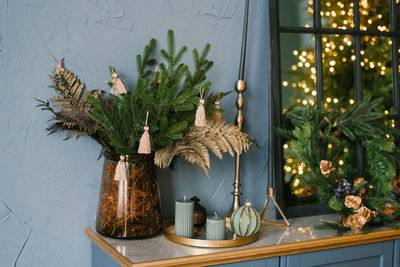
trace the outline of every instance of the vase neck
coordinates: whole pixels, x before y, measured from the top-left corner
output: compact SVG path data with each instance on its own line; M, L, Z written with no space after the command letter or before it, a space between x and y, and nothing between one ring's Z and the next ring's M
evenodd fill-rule
M150 154L136 154L124 155L125 157L125 161L128 162L135 162L142 161L153 160L154 158L154 153ZM120 154L119 154L112 152L104 151L106 152L103 152L104 157L109 160L118 161L120 160Z

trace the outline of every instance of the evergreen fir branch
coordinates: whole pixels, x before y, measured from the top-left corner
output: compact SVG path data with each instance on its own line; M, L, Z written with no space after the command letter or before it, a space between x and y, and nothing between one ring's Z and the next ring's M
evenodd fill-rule
M205 109L207 117L211 116L216 110L214 102L229 93L222 92L210 93L212 83L206 79L206 75L214 63L206 59L211 47L207 43L200 53L193 49L194 70L190 71L188 65L181 61L187 51L187 47L176 48L174 31L169 30L167 34L167 48L160 51L163 61L158 64L160 71L153 72L152 66L158 63L152 55L157 42L153 38L144 48L142 54L136 56L136 64L138 75L134 90L124 95L117 96L109 94L99 90L93 90L83 93L84 86L74 74L65 69L60 61L51 78L53 88L59 94L46 101L39 102L40 108L53 112L54 117L48 129L52 133L63 130L68 130L66 138L81 137L84 132L101 144L105 151L121 154L136 154L140 138L144 131L144 125L147 111L149 112L148 125L154 151L170 147L174 147L176 143L187 140L186 146L176 153L207 171L210 167L208 149L219 157L225 152L232 154L249 150L249 137L243 133L237 134L234 128L227 127L223 129L221 133L216 133L208 138L199 135L195 141L187 139L186 135L194 121L195 115L200 99L200 87L204 90ZM116 68L110 65L109 69L111 75L116 72ZM113 82L111 77L107 84L111 86ZM253 139L250 144L256 144ZM173 156L168 164L172 162Z
M153 37L145 47L142 55L138 54L136 57L136 65L139 78L146 78L150 76L153 72L146 68L153 66L157 63L155 59L150 57L151 56L156 45L156 41Z

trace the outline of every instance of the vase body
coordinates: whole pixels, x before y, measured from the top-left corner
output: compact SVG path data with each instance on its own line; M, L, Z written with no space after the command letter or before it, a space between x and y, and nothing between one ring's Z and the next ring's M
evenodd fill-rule
M119 160L119 155L104 153L105 158L97 213L96 230L101 234L109 237L125 239L139 238L151 236L159 232L162 226L161 213L159 201L159 192L154 170L154 159L153 155L145 155L141 154L135 155L127 155L125 161L127 176L126 180L115 180L115 170Z

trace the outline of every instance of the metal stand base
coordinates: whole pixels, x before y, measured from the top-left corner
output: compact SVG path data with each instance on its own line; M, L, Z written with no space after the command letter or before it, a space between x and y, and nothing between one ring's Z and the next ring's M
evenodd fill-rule
M277 203L274 197L274 189L270 187L268 188L267 189L267 193L268 197L265 203L262 211L260 215L263 222L261 223L271 225L269 226L263 226L259 229L261 230L265 230L270 229L281 228L290 226L290 224L287 219L283 212ZM282 223L274 221L264 220L264 216L268 206L268 205L271 199L275 206L277 208L285 222L286 223Z

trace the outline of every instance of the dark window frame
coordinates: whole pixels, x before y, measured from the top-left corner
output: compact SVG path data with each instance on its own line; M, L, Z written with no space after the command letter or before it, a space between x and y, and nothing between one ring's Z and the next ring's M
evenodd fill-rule
M395 120L395 127L400 128L400 107L399 68L399 50L400 31L397 26L396 0L388 0L390 4L390 31L386 32L371 30L360 30L360 23L359 0L353 0L354 29L338 29L322 28L321 21L321 0L313 0L313 23L312 27L284 26L280 26L279 11L279 0L269 0L270 29L271 68L270 79L270 103L271 107L270 112L270 136L271 140L270 145L270 174L273 178L276 191L276 199L279 205L283 210L287 217L294 217L315 215L330 212L326 206L321 203L297 206L286 206L286 200L287 188L283 181L284 173L283 169L284 157L282 145L282 138L272 130L282 126L282 101L280 43L281 33L312 34L315 36L315 56L317 100L317 107L320 107L323 103L322 35L328 34L351 35L354 39L353 43L355 59L354 64L354 78L356 93L356 102L360 102L363 98L362 89L361 45L361 36L366 36L390 37L392 41L391 54L392 52L393 86L393 104L394 114L387 117ZM360 177L364 176L364 152L360 144L357 147L357 170ZM277 217L280 217L279 212L277 212Z

